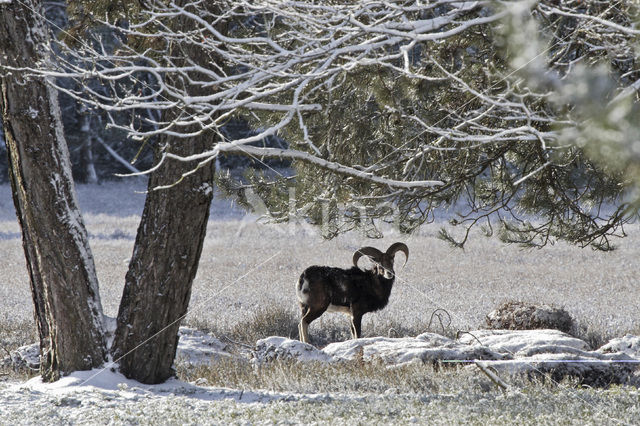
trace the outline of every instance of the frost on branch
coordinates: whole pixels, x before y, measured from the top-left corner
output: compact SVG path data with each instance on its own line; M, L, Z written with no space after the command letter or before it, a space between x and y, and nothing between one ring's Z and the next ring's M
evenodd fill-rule
M462 247L472 226L484 222L488 235L496 231L502 240L539 248L558 237L583 246L611 250L609 236L625 234L621 227L638 208L624 192L638 182L631 166L611 171L606 158L601 162L579 135L588 134L595 111L581 109L585 99L573 86L572 75L582 67L603 69L612 89L605 97L626 99L627 109L612 109L606 125L626 130L624 139L633 138L638 125L628 119L637 109L638 70L636 49L638 5L629 0L612 4L591 0L575 5L551 1L379 2L230 1L217 2L151 2L145 10L129 12L128 25L101 22L118 35L116 44L99 37L68 52L48 75L98 81L101 89L86 84L84 92L60 89L110 113L110 126L127 132L132 139L153 140L159 133L185 139L205 132L222 141L211 150L186 159L168 152L164 161L195 161L199 166L221 155L245 155L258 160L274 156L294 159L295 178L283 177L277 169L269 172L274 181L259 176L252 182L261 196L269 196L273 216L283 221L290 211L287 185L295 184L298 196L296 210L304 209L310 222L318 223L321 217L347 217L344 227L334 226L329 235L382 218L401 224L403 232L435 219L436 207L456 205L463 236L442 235ZM234 141L225 138L219 128L236 116L249 120L260 131ZM290 142L290 147L277 152L258 144L266 137L278 134Z

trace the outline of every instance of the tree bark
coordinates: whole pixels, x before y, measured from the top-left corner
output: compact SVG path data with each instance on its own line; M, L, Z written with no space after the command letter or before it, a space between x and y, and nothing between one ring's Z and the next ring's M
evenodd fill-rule
M41 353L41 373L44 381L52 381L71 371L90 369L104 363L106 350L103 329L103 319L93 258L88 243L87 233L77 205L69 160L68 149L63 134L57 93L42 80L27 80L23 73L4 70L0 75L0 103L9 159L9 172L16 212L23 234L23 243L31 287L40 339ZM49 31L43 21L44 11L39 0L22 0L0 6L0 67L36 67L38 62L48 60Z
M92 148L93 136L91 133L91 125L89 113L85 107L80 108L81 132L83 141L81 149L82 168L84 173L84 182L90 184L97 184L99 181L96 171Z
M128 272L117 321L117 328L113 346L113 359L120 363L120 371L126 376L144 383L159 383L174 375L172 367L178 343L178 330L181 320L187 312L193 280L196 274L205 235L212 195L213 166L204 167L175 186L168 189L152 190L157 186L176 182L183 173L191 169L195 165L175 162L164 166L151 175L148 185L149 189ZM180 142L170 148L172 152L188 155L211 147L210 136ZM162 136L161 141L166 144L168 138Z
M126 280L118 315L117 326L112 352L113 360L119 360L120 371L126 376L144 383L159 383L174 375L173 365L178 341L178 328L187 311L191 294L192 284L196 274L203 246L213 193L214 162L199 168L192 174L182 179L183 173L193 170L196 164L179 162L169 162L151 174L148 185L148 192ZM170 136L162 135L156 148L156 163L164 150L184 156L203 152L212 148L215 143L215 136L210 133L187 139L176 139ZM180 56L196 62L215 60L194 46L184 47L171 47L171 56ZM177 19L171 23L182 31L188 31L193 24L190 20ZM168 122L178 118L176 112L166 112L162 120ZM205 94L204 88L187 87L193 95ZM167 189L153 190L160 185L170 185L180 180L179 184ZM224 32L223 24L218 24L220 30ZM188 0L178 0L179 5ZM216 7L216 3L212 2L210 7Z

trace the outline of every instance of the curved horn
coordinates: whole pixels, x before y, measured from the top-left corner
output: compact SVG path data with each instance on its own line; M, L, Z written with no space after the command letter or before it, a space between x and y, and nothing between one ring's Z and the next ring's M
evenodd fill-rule
M379 259L382 255L383 253L379 250L373 247L364 247L362 248L361 248L355 252L353 258L353 262L354 266L357 266L357 263L361 256L365 255L370 257L374 259Z
M397 242L393 244L387 249L386 254L390 256L395 256L396 252L401 251L405 254L405 262L404 264L406 265L409 255L409 250L406 244L399 242Z

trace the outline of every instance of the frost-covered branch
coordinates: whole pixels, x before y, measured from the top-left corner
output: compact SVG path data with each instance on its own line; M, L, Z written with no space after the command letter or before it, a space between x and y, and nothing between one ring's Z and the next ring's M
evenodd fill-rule
M108 112L113 117L108 126L127 132L134 139L143 140L161 134L187 139L205 132L214 132L234 114L241 112L271 115L272 126L253 137L232 143L246 145L296 124L307 133L301 142L311 148L314 165L335 164L330 159L322 158L323 145L312 142L305 128L305 114L327 108L313 100L319 91L330 93L339 89L339 76L363 66L381 66L396 70L399 61L404 61L404 70L414 76L420 75L419 63L409 64L409 51L416 49L416 43L449 38L474 26L484 25L502 18L507 11L490 9L490 2L462 2L440 1L421 7L419 3L377 2L348 3L319 6L304 2L246 1L223 1L214 8L201 1L186 2L153 2L124 28L105 21L99 22L119 35L118 39L136 42L123 43L102 37L81 45L79 49L67 50L55 69L47 69L45 73L51 77L68 77L83 81L98 81L98 85L86 85L79 91L57 84L58 90ZM171 120L157 120L149 113L132 122L123 122L114 117L127 112L135 114L140 111L178 111ZM187 51L198 51L204 57L194 58L183 55ZM360 173L361 178L376 181L374 174Z
M66 50L55 65L45 64L33 73L87 82L80 90L59 84L58 89L110 114L109 127L125 131L133 140L149 140L161 134L188 143L189 138L207 133L218 139L219 129L232 118L243 117L260 129L251 136L221 139L209 150L183 159L168 152L164 161L209 161L221 155L238 154L259 158L278 157L293 160L299 186L334 204L346 199L386 201L401 211L408 229L432 219L435 207L467 200L468 210L461 215L473 222L500 214L500 221L509 216L508 239L521 232L523 242L532 244L536 237L567 236L575 242L601 244L612 228L601 204L621 196L621 176L601 169L583 149L581 130L594 124L592 106L636 105L640 73L636 54L638 6L631 1L614 2L494 1L380 1L326 2L256 0L190 1L145 1L145 8L121 19L99 21L111 34L100 33L89 43L75 39L77 47ZM286 137L290 147L278 149L256 145L275 134ZM540 213L550 220L541 226L528 227L525 216ZM603 79L596 79L592 71L606 68ZM591 191L595 185L611 190Z
M218 143L212 152L208 152L188 157L182 157L168 154L167 158L182 161L189 161L202 160L222 153L248 155L257 157L274 158L281 158L297 160L340 174L357 178L393 188L402 188L406 189L423 188L431 188L445 185L444 182L436 180L425 180L421 181L403 180L396 180L383 177L335 162L322 159L308 153L297 150L262 147L224 143Z

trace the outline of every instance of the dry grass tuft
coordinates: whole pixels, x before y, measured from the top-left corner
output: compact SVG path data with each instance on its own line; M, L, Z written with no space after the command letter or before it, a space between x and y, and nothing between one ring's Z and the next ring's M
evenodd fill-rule
M258 340L271 336L280 336L295 339L297 338L298 330L297 326L298 320L295 314L292 310L277 306L273 306L264 310L253 313L251 317L238 323L232 327L227 336L232 339L244 343L253 345Z
M431 393L438 389L433 380L435 369L429 365L419 363L391 369L380 362L365 363L356 361L333 363L310 362L300 363L294 360L278 360L257 366L247 361L222 359L209 365L189 368L185 365L178 365L177 369L178 377L183 380L192 381L204 379L208 386L229 387L239 389L261 389L278 392L316 393L337 392L381 393L391 390L401 393Z
M491 329L525 330L540 329L554 329L569 333L575 328L573 319L565 309L544 305L538 305L517 301L509 301L504 303L486 316L486 325Z
M11 352L22 346L28 345L38 341L37 331L34 322L25 320L19 321L13 321L6 318L0 321L0 380L24 381L38 374L38 369L34 370L23 364L17 365L10 360Z
M292 310L279 306L271 306L263 310L252 312L250 316L242 318L237 322L229 325L220 325L213 322L206 318L198 317L191 317L186 320L183 325L195 328L212 335L229 339L247 345L253 346L256 341L271 336L280 336L294 339L298 339L298 319L296 315Z
M586 342L592 350L598 349L611 340L616 337L620 337L596 325L583 321L579 321L572 330L570 334ZM631 334L635 334L632 331Z

